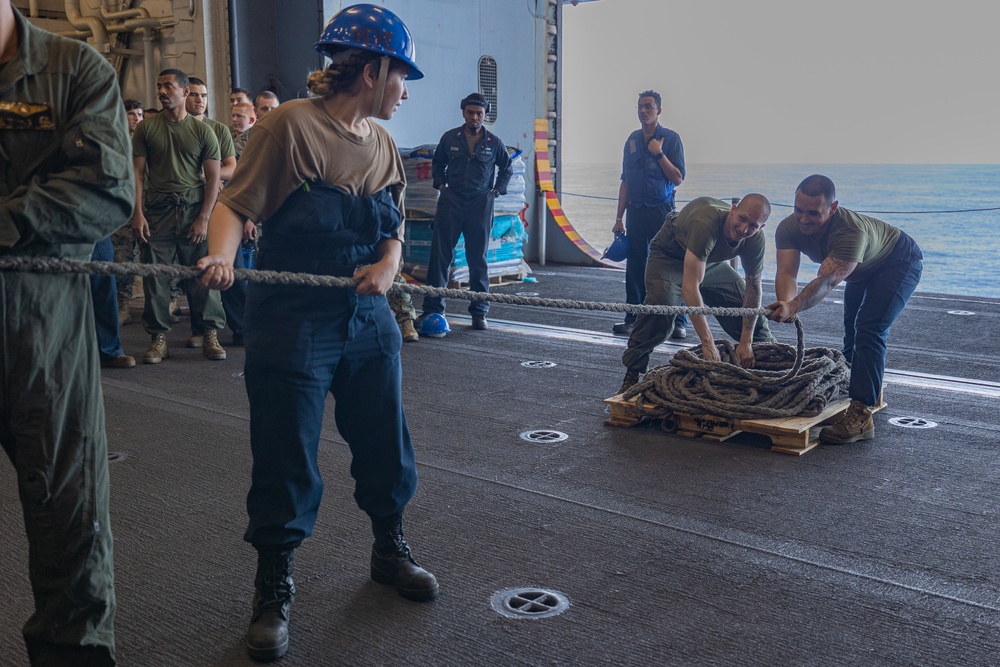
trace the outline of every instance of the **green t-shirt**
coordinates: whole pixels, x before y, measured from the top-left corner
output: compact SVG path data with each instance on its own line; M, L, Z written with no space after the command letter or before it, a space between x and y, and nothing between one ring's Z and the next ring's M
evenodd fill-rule
M210 126L189 115L179 122L169 122L165 114L161 113L144 120L137 126L132 138L133 156L146 158L147 170L145 181L145 192L156 193L185 193L196 188L204 188L203 164L207 159L221 160L219 142Z
M707 264L724 262L739 256L746 275L758 275L762 273L765 253L765 236L760 232L733 245L724 238L724 224L732 206L722 201L709 197L699 197L684 206L673 220L668 219L651 243L660 247L669 256L682 260L688 250Z
M205 117L202 122L210 126L215 134L220 146L220 159L224 160L230 157L236 157L235 147L231 131L229 127L222 123L213 119Z
M821 263L827 258L858 263L845 282L860 282L873 274L892 251L901 233L899 229L880 220L854 212L839 206L821 235L806 235L801 233L794 216L789 216L779 223L775 235L776 249L781 250L793 249L799 251L814 262Z

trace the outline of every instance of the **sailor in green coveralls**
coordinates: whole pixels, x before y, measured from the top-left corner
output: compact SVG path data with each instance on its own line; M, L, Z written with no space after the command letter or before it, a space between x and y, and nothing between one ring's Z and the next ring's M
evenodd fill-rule
M0 276L3 317L0 396L0 442L16 471L29 547L29 575L37 608L22 630L31 662L36 665L114 665L113 617L115 612L105 420L89 282L84 274L47 275L4 271ZM127 119L113 68L90 46L32 27L6 0L0 0L0 255L89 260L95 243L128 222L134 197Z

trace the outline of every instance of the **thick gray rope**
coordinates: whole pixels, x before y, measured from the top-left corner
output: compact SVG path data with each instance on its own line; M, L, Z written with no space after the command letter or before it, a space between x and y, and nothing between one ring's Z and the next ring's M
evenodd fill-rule
M636 403L653 415L673 411L741 419L819 414L831 400L846 390L849 375L846 361L840 352L823 348L804 349L802 324L797 321L797 347L774 343L754 345L756 369L743 369L738 365L733 345L727 341L717 342L722 363L707 362L702 356L700 345L674 353L669 364L651 369L643 380L625 393L624 398L641 397ZM671 315L683 313L740 317L768 314L767 309L639 305L542 298L394 283L390 291L468 300L569 309ZM0 271L27 271L39 273L77 273L186 279L196 278L202 272L193 267L136 263L88 262L35 257L1 256ZM358 281L349 277L322 276L299 273L235 269L236 279L268 284L348 288L356 286Z
M475 292L467 290L440 288L402 283L394 283L390 290L425 296L435 296L473 301L549 307L553 308L668 315L686 313L693 314L740 317L767 314L767 309L711 307L699 307L606 303L561 299L553 299L496 293ZM2 256L0 260L0 271L26 271L38 273L81 273L106 276L110 275L156 277L184 280L198 277L202 272L194 267L137 263L87 262L60 259L14 256ZM257 283L284 285L351 288L357 285L359 281L350 277L323 276L303 273L234 269L237 279Z

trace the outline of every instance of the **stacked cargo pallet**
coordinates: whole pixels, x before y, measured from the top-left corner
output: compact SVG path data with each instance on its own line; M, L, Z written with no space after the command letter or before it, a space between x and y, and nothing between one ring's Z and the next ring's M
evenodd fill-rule
M404 269L408 276L420 281L425 280L431 250L433 217L436 206L437 193L432 186L431 160L435 145L424 145L414 149L401 149L407 181L406 200L407 217L403 250ZM492 285L523 279L531 270L523 260L523 248L527 233L522 214L527 205L525 199L525 164L518 150L512 153L513 174L506 194L496 198L493 225L487 250L488 271ZM469 276L464 239L460 237L455 249L449 285L463 287L468 284Z

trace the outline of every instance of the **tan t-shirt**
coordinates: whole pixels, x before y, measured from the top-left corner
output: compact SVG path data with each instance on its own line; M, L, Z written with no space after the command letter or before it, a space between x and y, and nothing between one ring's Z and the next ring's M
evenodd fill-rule
M405 181L402 160L391 136L385 128L368 119L371 132L367 137L360 137L348 131L344 125L327 113L321 97L284 102L256 124L242 153L233 177L218 199L237 213L264 224L305 181L320 181L343 188L353 195L372 195L391 185L394 199L402 212Z

